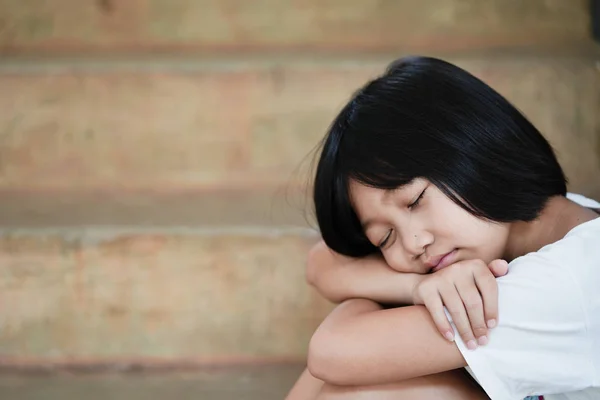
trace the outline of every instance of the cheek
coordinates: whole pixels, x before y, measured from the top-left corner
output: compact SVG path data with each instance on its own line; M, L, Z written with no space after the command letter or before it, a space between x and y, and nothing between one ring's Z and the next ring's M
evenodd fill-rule
M405 273L413 273L419 271L415 270L413 262L409 261L406 255L399 246L394 245L392 248L388 249L383 252L383 256L386 262L390 268L398 272Z
M485 261L489 262L495 259L500 258L503 256L507 240L507 230L500 226L484 224L486 225L479 229L478 240L478 245Z
M401 272L406 272L403 267L404 264L401 262L399 253L394 246L393 248L383 251L382 254L385 260L389 267L396 271Z

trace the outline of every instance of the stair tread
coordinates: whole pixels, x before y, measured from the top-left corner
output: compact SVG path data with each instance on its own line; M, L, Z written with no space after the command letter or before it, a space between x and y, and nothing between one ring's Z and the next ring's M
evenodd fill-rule
M266 366L250 366L189 372L165 373L158 374L152 373L118 374L119 373L71 375L56 374L18 375L6 373L0 374L0 398L17 398L23 400L43 399L48 400L56 400L63 399L76 400L80 399L93 400L99 399L130 400L142 399L147 400L172 398L180 400L193 399L208 399L223 400L227 399L266 400L283 399L305 367L301 365L268 365Z
M52 193L44 192L11 191L7 190L0 191L0 229L93 226L178 227L204 227L208 228L231 227L297 227L306 228L316 226L311 221L311 204L297 192L291 193L284 187L256 189L233 189L217 191L182 192L174 193L127 192L61 191Z

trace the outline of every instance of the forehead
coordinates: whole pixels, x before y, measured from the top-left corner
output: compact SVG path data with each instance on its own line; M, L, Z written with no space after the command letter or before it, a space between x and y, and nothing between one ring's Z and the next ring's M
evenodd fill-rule
M374 205L391 203L396 199L405 195L409 195L414 187L419 184L419 180L416 179L409 183L393 190L389 190L371 187L363 184L351 179L349 182L349 195L352 206L357 214L359 218L364 217L365 215Z
M353 179L349 179L349 195L353 205L357 202L362 202L365 200L372 200L376 199L381 200L388 197L392 193L402 194L410 192L414 187L418 186L422 179L417 178L412 181L395 189L392 190L376 188L365 185Z
M385 194L390 192L383 189L374 188L360 183L355 180L351 179L349 183L349 194L352 205L355 208L360 208L362 204L371 202L376 201L381 201L387 195Z

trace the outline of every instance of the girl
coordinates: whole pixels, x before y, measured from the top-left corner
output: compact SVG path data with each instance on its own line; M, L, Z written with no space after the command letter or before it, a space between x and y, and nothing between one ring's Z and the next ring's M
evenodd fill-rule
M412 398L472 398L515 399L543 395L548 399L600 399L600 234L599 203L566 192L566 179L551 147L535 127L497 92L462 69L436 58L416 57L397 60L383 74L360 89L334 120L324 141L314 183L314 204L323 242L314 249L309 260L308 278L325 295L342 302L322 323L310 343L307 369L287 398ZM380 303L421 304L398 308L382 309ZM478 385L462 372L465 366ZM508 275L501 259L510 262Z

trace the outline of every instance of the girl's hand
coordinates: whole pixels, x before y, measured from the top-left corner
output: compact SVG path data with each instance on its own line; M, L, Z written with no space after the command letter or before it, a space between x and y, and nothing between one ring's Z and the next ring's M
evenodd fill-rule
M508 271L508 263L503 260L494 260L488 266L482 260L468 260L456 263L432 274L424 276L415 286L413 292L413 301L415 305L420 304L425 305L432 316L435 324L444 337L450 341L454 341L454 334L451 326L444 311L444 305L450 314L459 334L469 349L475 349L478 345L485 345L488 341L488 330L496 326L498 318L498 297L496 277L505 275Z

